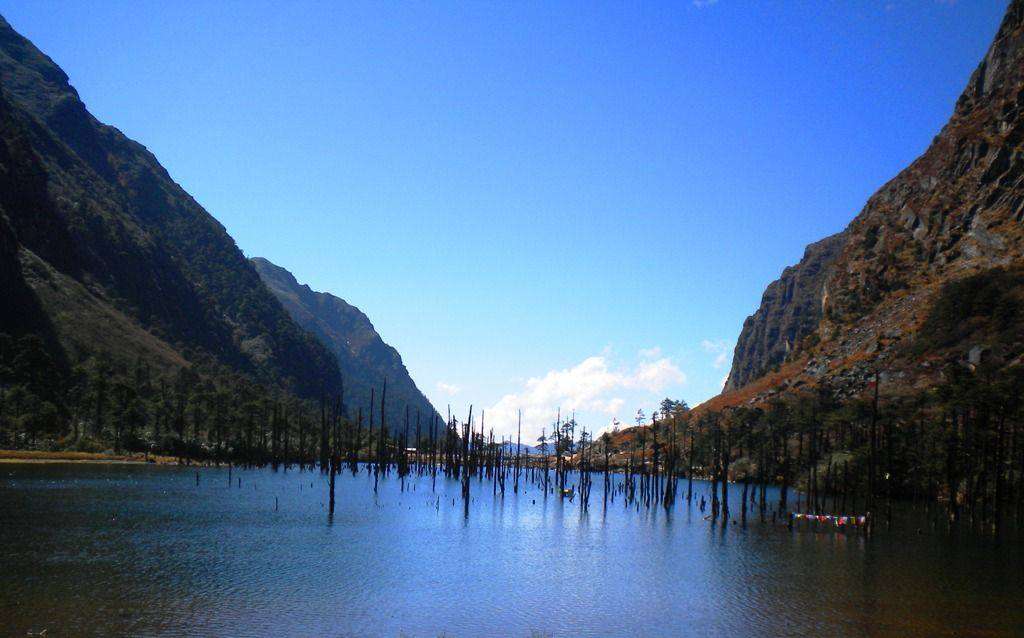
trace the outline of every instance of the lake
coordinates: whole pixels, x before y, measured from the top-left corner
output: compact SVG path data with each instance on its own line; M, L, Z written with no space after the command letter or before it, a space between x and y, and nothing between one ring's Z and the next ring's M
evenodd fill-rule
M21 636L46 629L48 636L551 636L781 636L1024 635L1024 560L1019 542L951 538L943 533L880 531L872 536L785 528L783 524L711 525L697 508L678 504L671 510L626 506L620 496L603 507L601 479L595 479L589 510L530 486L492 498L491 483L473 481L469 514L465 516L459 483L439 476L433 493L430 476L407 478L404 492L397 477L381 478L376 494L368 472L339 475L335 516L327 516L327 480L318 473L234 468L230 487L227 467L198 469L173 466L53 463L0 465L0 635ZM733 510L738 509L739 489L734 485ZM707 493L708 484L694 483L698 493Z

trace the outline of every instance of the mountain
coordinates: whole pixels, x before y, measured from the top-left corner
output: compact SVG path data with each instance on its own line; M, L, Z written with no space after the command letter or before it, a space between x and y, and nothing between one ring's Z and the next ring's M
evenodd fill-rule
M289 271L263 258L254 258L250 261L266 286L273 293L297 324L318 338L336 357L343 376L346 402L353 416L360 405L368 416L371 388L376 388L378 402L383 382L387 381L387 422L395 429L404 423L406 405L409 407L412 426L419 412L424 429L436 412L430 402L420 391L406 369L398 352L383 341L365 314L342 299L328 293L312 291L307 285L299 284Z
M773 367L784 362L797 346L800 340L816 328L822 317L821 293L838 254L844 243L845 233L839 233L808 246L799 265L786 268L780 278L768 286L756 313L746 319L735 349L732 367L725 388L731 390L741 387Z
M542 450L540 447L529 445L525 443L521 443L517 448L516 442L507 442L501 445L504 454L515 455L517 452L521 455L538 455L542 454Z
M789 388L826 381L842 394L854 394L866 387L876 372L890 391L932 385L949 363L1005 367L1019 364L1024 350L1024 25L1024 0L1012 1L991 46L970 79L949 120L922 156L877 191L844 231L810 246L801 261L768 286L758 310L746 320L737 342L732 368L718 405L757 402Z
M340 372L331 352L292 320L222 226L173 180L147 148L93 118L63 71L0 17L0 283L8 299L0 308L0 330L11 335L33 334L42 337L65 368L100 352L122 362L142 360L162 370L180 369L202 360L310 398L338 388Z

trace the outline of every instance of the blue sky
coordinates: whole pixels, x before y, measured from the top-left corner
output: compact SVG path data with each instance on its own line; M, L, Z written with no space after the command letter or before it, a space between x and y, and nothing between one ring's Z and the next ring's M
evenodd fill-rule
M805 245L843 228L875 190L923 151L945 121L998 26L1005 1L774 2L576 3L298 3L0 2L0 13L64 68L92 113L152 149L174 178L223 223L248 256L266 256L318 290L332 291L365 311L439 409L489 408L489 423L507 430L518 407L527 410L529 431L537 431L559 405L595 428L652 408L666 395L696 403L719 391L742 320L756 308L765 285L801 256Z

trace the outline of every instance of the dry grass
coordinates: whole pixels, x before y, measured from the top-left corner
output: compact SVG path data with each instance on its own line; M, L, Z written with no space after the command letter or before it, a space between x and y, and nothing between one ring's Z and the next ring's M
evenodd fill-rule
M174 457L151 455L147 456L141 453L120 455L88 452L59 451L19 450L0 450L0 463L42 463L65 462L118 463L141 463L174 464L178 463L178 459Z

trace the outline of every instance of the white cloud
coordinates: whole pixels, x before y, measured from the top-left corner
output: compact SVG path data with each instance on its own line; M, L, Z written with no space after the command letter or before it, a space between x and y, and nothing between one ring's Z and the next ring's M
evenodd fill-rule
M655 346L650 348L638 350L638 356L642 359L651 359L656 358L660 356L662 351L660 347Z
M621 429L627 426L619 421L619 419L613 417L605 425L594 432L594 439L597 439L606 432L613 432L617 428Z
M618 397L608 400L605 405L601 408L603 412L614 415L620 412L625 403L624 399Z
M628 382L655 392L671 385L680 385L686 382L686 375L668 358L662 358L657 360L641 362L633 376Z
M705 352L716 355L711 365L716 369L721 369L730 363L732 354L732 347L729 341L723 340L712 340L704 339L701 343L702 348Z
M721 351L727 344L723 339L713 340L705 339L701 341L701 348L706 352L712 353Z
M436 385L438 391L443 393L449 396L453 396L457 394L461 391L461 387L456 385L443 382L438 382Z
M631 395L633 400L653 402L657 400L655 393L686 383L686 375L667 357L651 360L642 360L632 369L615 369L604 354L587 358L570 368L549 371L545 375L528 379L519 391L505 395L495 404L485 410L486 428L493 427L496 433L515 435L518 413L522 411L523 437L532 443L540 435L542 427L549 429L559 409L564 419L573 412L605 414L609 418L621 413L627 402L623 395Z

